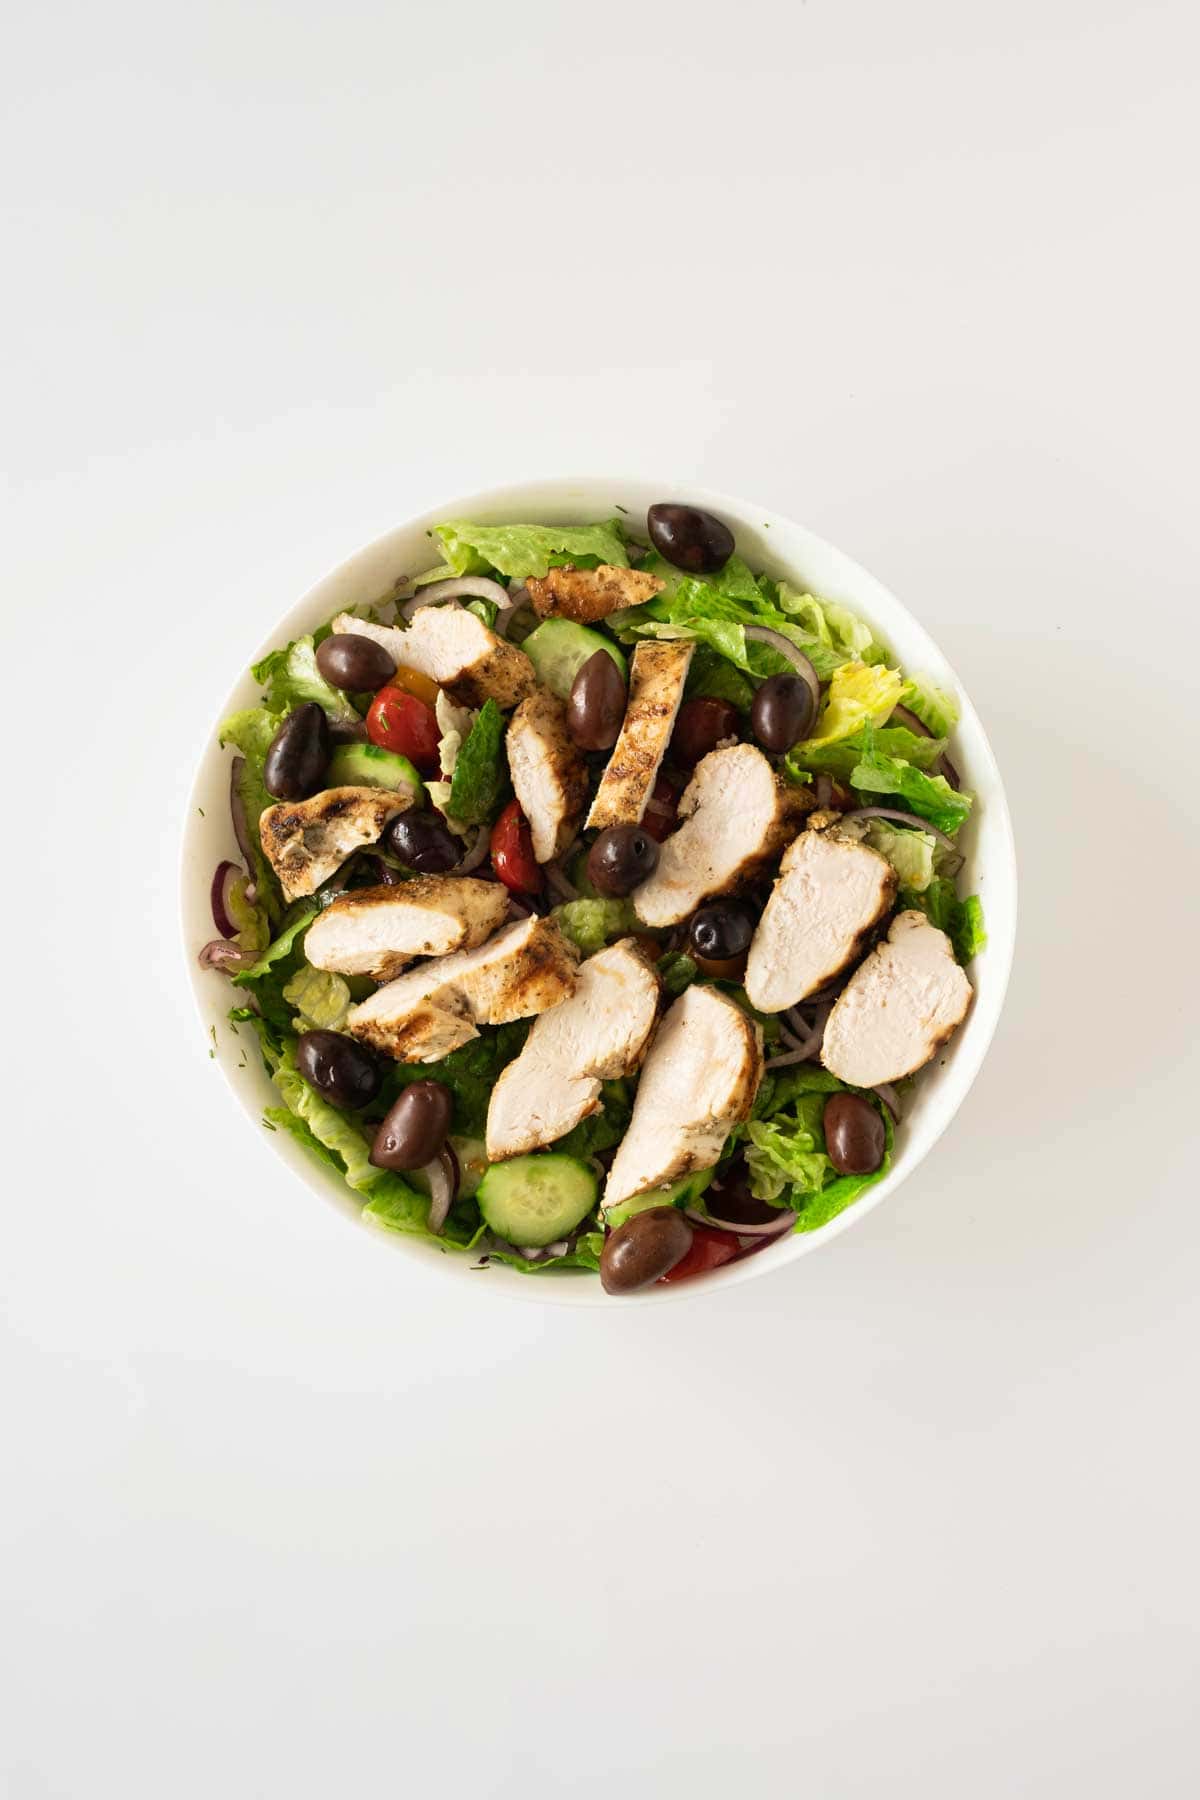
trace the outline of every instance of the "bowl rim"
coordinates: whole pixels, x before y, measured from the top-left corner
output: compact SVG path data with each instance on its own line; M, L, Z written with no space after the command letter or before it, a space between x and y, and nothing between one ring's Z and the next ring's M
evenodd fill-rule
M732 494L688 482L651 483L639 473L615 477L595 474L533 478L496 485L451 499L386 529L341 559L279 616L232 686L197 752L179 839L180 911L183 957L193 1004L208 1031L212 990L197 962L188 927L188 911L196 902L195 862L191 846L220 722L239 706L250 666L278 644L308 629L324 616L322 596L386 556L396 538L429 529L444 519L492 515L537 518L536 509L606 489L617 495L638 488L730 515L743 529L755 518L768 530L777 525L805 540L807 551L836 563L848 582L872 598L850 602L872 622L871 599L877 597L953 687L961 709L959 732L968 723L972 737L971 775L988 775L987 827L1000 838L1004 867L987 869L990 881L1007 886L1007 901L996 928L988 920L989 983L984 999L977 992L964 1028L954 1039L954 1088L934 1118L926 1141L909 1164L902 1156L884 1178L822 1228L773 1241L770 1255L753 1254L687 1283L656 1285L627 1296L605 1295L597 1278L585 1272L549 1272L541 1279L493 1264L490 1273L506 1278L482 1284L488 1292L554 1305L641 1305L700 1299L788 1266L839 1237L867 1216L916 1172L953 1121L975 1081L992 1042L1006 1000L1015 948L1019 895L1016 848L1006 790L992 746L968 690L936 641L896 594L855 559L790 516ZM374 1227L362 1216L361 1201L285 1134L277 1134L276 1155L306 1186L372 1234L455 1280L473 1268L470 1257L441 1251L430 1241ZM248 1124L261 1123L261 1104L236 1083L227 1058L216 1056L222 1076Z

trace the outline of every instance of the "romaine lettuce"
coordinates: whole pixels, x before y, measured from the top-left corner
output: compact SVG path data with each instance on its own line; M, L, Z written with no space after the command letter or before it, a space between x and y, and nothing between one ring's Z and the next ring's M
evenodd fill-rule
M499 525L489 526L456 519L435 527L449 566L457 576L493 569L510 578L544 577L551 566L565 558L579 562L588 560L623 567L629 564L619 520L579 526Z
M343 1025L351 1003L351 993L348 983L340 975L315 968L304 962L283 986L281 997L297 1010L292 1026L297 1033L320 1029L337 1031Z
M917 893L923 892L934 878L937 840L928 834L896 825L882 819L870 819L861 830L861 840L888 860L896 872L900 884L908 890Z
M790 751L785 760L786 772L796 780L802 772L828 774L843 782L848 782L851 774L867 746L865 728L861 728L845 738L826 743L801 742ZM922 769L931 768L945 750L945 740L929 738L915 733L903 726L885 725L873 729L873 744L877 750Z
M495 809L505 782L506 770L503 747L505 725L503 716L494 700L488 699L475 717L455 759L445 809L460 824L472 826L484 823Z
M859 661L842 663L833 671L815 732L796 747L798 761L802 761L806 753L818 752L886 719L893 710L904 687L904 680L899 672L880 665L870 666Z
M897 905L899 910L914 909L923 912L935 926L947 933L957 960L964 965L985 948L987 941L982 904L978 896L958 898L953 881L945 877L936 877L923 891L904 885L898 896Z
M551 916L557 920L564 933L576 946L585 958L596 953L609 942L636 928L636 917L630 900L610 898L580 898L555 908Z
M784 582L778 587L778 606L804 629L827 653L844 661L854 660L872 664L887 660L887 652L866 623L840 603L819 599L810 593L797 591Z
M320 705L332 723L355 724L361 718L347 695L327 682L317 669L314 637L309 635L296 639L284 649L271 652L252 668L253 676L267 689L266 704L268 709L279 716L306 702L315 701Z
M960 715L957 699L947 690L934 683L930 677L918 675L908 681L902 702L927 728L935 738L946 739L956 726Z
M906 762L879 750L876 734L869 728L865 735L863 753L850 774L850 783L857 789L873 795L896 795L900 809L916 814L952 837L969 813L972 803L971 796L955 791L942 776L932 776Z
M263 774L266 755L282 720L260 706L235 713L225 720L219 731L220 745L234 745L242 757L242 766L237 779L238 794L245 814L252 851L252 874L261 904L273 924L283 912L282 893L275 873L261 847L258 825L262 812L276 802L266 789Z

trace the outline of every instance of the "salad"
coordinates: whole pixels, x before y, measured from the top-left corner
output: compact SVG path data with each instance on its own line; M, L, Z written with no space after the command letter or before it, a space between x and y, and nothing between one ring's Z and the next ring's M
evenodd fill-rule
M211 882L216 936L199 960L229 979L233 1026L255 1035L280 1099L264 1116L346 1182L376 1227L426 1237L484 1269L498 1261L530 1274L596 1271L610 1294L693 1277L827 1223L888 1172L910 1082L953 1033L971 1005L970 960L985 942L979 899L959 893L957 836L973 803L949 755L957 703L933 682L900 669L868 624L841 605L749 568L724 522L687 504L660 503L639 528L627 517L569 526L448 521L431 532L437 565L398 582L385 604L343 612L255 665L262 702L224 721L239 862L222 861Z

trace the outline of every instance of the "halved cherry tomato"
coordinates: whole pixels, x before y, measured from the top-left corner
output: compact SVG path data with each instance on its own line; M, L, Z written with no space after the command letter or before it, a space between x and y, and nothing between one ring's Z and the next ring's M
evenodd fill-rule
M677 826L677 814L678 792L670 782L660 775L656 779L649 803L641 821L642 829L657 842L663 842Z
M393 686L412 694L431 708L435 707L440 690L437 683L431 678L416 670L400 664L386 685Z
M671 1282L711 1271L728 1262L737 1255L740 1247L736 1236L710 1228L695 1227L691 1246L682 1259L659 1279L664 1282Z
M413 694L389 683L376 694L367 714L367 733L372 743L408 757L422 775L437 775L439 768L438 747L441 733L432 709Z
M529 824L517 801L513 800L501 812L491 832L490 847L492 866L499 880L511 891L518 894L535 895L541 891L542 873L534 857Z

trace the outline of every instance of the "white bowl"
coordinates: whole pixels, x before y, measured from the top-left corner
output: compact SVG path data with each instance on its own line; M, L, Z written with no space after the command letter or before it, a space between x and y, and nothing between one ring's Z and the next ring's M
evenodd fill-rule
M426 532L442 519L466 517L482 521L579 522L608 517L620 506L634 528L644 528L646 510L654 501L675 498L704 506L725 519L735 531L738 551L751 566L851 607L874 627L907 672L928 674L957 693L963 713L953 744L954 760L978 800L960 839L967 859L963 880L984 902L989 945L971 966L976 1001L946 1054L922 1073L897 1136L893 1167L885 1178L824 1228L788 1237L755 1255L690 1283L658 1285L619 1302L628 1305L706 1294L765 1274L812 1252L866 1217L912 1175L957 1112L983 1061L1003 1004L1013 954L1017 904L1015 853L1005 792L989 742L967 694L937 646L896 597L850 558L789 519L727 495L663 483L587 478L520 483L449 501L423 517L394 529L343 563L267 629L241 659L244 670L268 650L318 626L338 611L386 597L400 573L421 571L437 559ZM233 992L224 976L197 967L196 952L213 936L209 895L211 873L220 859L238 857L228 806L230 752L219 749L215 727L195 778L182 844L182 921L188 971L206 1031L212 1028L218 1064L254 1128L279 1097L245 1036L232 1034L226 1017ZM360 1219L361 1201L283 1132L269 1139L292 1175L386 1243L451 1274L535 1301L614 1306L594 1275L563 1272L530 1276L493 1264L485 1277L469 1273L473 1257L444 1252L431 1242L388 1232ZM242 673L220 707L219 717L258 702L260 690L248 673Z

